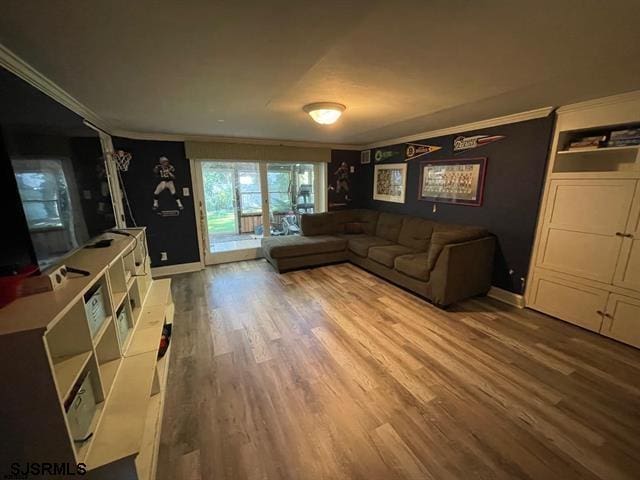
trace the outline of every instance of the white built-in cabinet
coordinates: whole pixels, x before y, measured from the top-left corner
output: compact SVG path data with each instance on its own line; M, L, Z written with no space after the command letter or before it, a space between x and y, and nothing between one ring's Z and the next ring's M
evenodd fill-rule
M526 294L527 306L617 340L640 348L640 146L605 148L575 151L565 149L572 137L595 134L629 125L640 126L640 93L634 93L607 101L592 102L559 109L555 133L541 207Z

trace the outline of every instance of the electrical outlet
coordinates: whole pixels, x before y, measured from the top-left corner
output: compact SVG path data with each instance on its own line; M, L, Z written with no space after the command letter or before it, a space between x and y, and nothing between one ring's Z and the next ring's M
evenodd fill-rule
M167 253L168 252L161 252L161 256L160 260L162 261L166 261L168 260Z
M182 192L182 196L185 197L189 197L190 195L190 191L188 187L183 187Z

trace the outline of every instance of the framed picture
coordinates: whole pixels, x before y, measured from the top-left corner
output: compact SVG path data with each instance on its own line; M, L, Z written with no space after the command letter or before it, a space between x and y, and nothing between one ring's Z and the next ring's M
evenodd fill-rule
M482 205L487 158L456 159L420 162L420 171L419 200L477 206Z
M371 150L365 150L360 153L360 163L363 164L370 164L371 162Z
M373 199L390 202L401 203L405 202L407 163L400 164L389 164L375 165L374 176L374 180Z

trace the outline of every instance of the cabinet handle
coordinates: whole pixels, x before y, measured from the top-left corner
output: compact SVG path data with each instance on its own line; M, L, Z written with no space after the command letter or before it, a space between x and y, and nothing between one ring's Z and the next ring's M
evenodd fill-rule
M596 310L596 313L599 315L604 316L606 315L605 312L604 312L601 310Z
M628 238L632 238L634 237L633 234L620 232L616 232L615 235L618 236Z

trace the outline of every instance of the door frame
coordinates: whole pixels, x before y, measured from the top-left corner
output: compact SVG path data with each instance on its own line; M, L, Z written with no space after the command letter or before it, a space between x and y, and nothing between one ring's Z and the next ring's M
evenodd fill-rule
M202 175L202 162L227 162L240 163L244 161L230 160L208 159L190 159L192 166L192 170L194 190L194 196L197 212L197 226L199 243L199 247L204 265L212 265L263 258L261 247L251 248L246 248L229 251L212 253L210 248L208 230L206 223L206 207L204 201L204 187ZM266 165L263 167L261 162L247 161L246 163L258 163L259 173L263 203L265 203L265 196L262 194L263 184L266 184ZM264 235L268 236L270 232L268 222L265 226L265 208L263 208L262 217L264 228ZM268 209L266 217L267 223L269 220ZM266 201L266 207L268 208L268 195Z
M197 228L198 239L201 261L204 265L211 265L263 258L261 247L240 249L224 252L210 253L208 230L206 224L206 208L204 202L204 187L202 175L202 162L220 162L253 163L257 164L258 168L262 200L262 214L263 236L268 237L271 232L268 184L268 165L277 162L267 161L251 161L219 159L190 159ZM327 182L328 165L324 162L280 162L284 163L310 163L314 165L314 212L327 211L328 207Z

